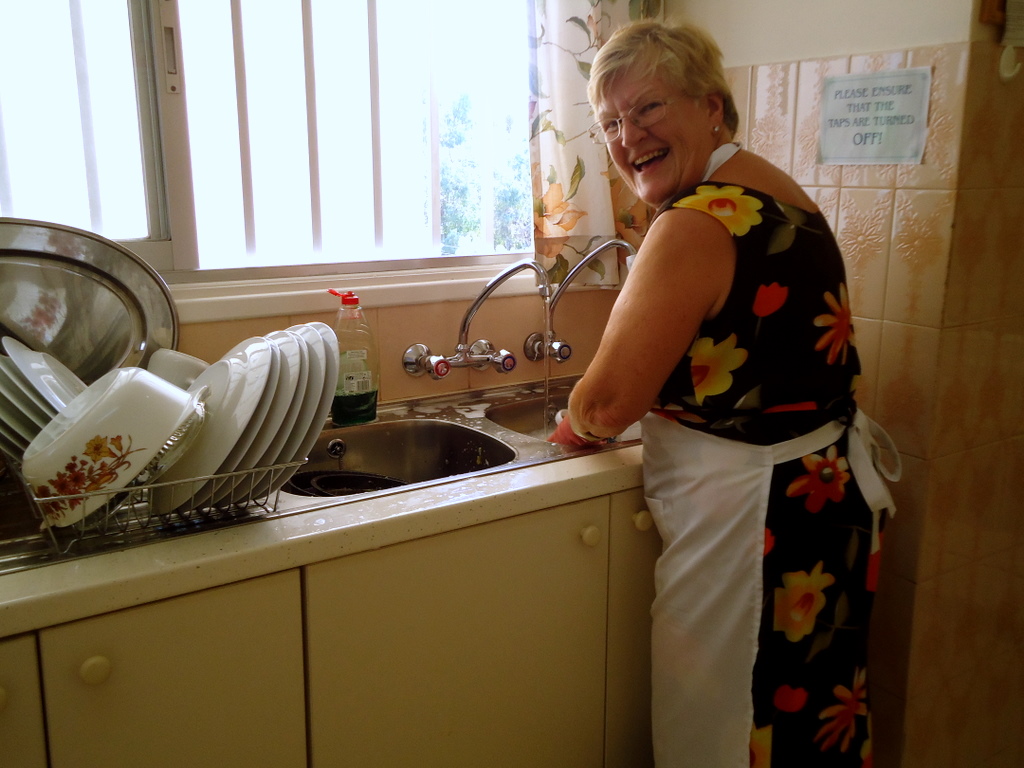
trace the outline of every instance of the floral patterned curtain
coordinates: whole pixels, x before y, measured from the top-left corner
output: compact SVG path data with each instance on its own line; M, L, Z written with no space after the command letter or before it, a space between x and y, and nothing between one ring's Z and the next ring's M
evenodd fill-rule
M638 200L618 176L604 146L593 144L587 132L594 119L586 95L590 66L595 53L614 30L631 20L660 16L661 0L533 0L533 65L531 71L531 155L536 253L554 282L560 282L581 257L604 241L617 236L638 247L647 228L650 212L646 205ZM580 280L593 284L616 285L620 280L615 250L611 250L580 275Z

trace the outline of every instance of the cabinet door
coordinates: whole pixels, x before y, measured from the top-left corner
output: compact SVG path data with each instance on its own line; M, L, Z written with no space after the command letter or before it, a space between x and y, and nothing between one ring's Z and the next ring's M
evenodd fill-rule
M20 768L46 768L47 762L43 713L40 689L36 639L34 635L25 635L0 641L0 766L16 766Z
M306 582L310 725L312 764L318 768L354 767L533 768L592 768L602 762L607 556L607 499L594 499L359 554L308 567Z
M607 715L605 768L642 768L653 765L650 710L651 686L651 620L650 609L654 595L654 566L661 549L661 540L646 508L641 488L612 495L611 500L609 547Z
M300 574L294 570L50 628L40 633L43 675L52 768L111 768L115 766L238 768L304 766L306 761Z

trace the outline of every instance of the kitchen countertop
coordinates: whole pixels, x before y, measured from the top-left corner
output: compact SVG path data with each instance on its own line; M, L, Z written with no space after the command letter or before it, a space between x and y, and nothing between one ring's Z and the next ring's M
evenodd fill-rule
M641 445L635 444L523 467L455 478L441 484L377 494L363 499L327 500L311 509L193 535L171 538L117 551L61 561L0 576L0 638L116 610L407 541L632 488L642 486ZM309 500L282 494L278 507L309 504Z

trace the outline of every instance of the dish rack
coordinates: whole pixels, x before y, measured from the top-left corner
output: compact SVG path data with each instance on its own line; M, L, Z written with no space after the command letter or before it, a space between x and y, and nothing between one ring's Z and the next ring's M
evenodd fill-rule
M24 491L32 515L39 527L39 535L57 556L87 554L193 532L212 529L271 515L277 510L282 482L306 462L302 460L226 473L202 476L169 482L156 482L109 490L60 496L37 497L24 476L16 459L4 453L8 474ZM56 503L76 504L98 498L103 502L96 511L79 521L63 527L44 525L44 505ZM149 503L153 493L171 490L185 500L171 512L156 512ZM208 498L211 484L218 488L223 483L229 483L231 489L224 500L213 502Z

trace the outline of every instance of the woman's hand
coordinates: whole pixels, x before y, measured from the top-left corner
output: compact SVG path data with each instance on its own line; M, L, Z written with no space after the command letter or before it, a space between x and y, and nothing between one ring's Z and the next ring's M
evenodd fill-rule
M572 447L595 447L603 444L608 441L602 440L589 440L576 434L571 427L570 419L566 415L547 439L550 442L556 443Z

